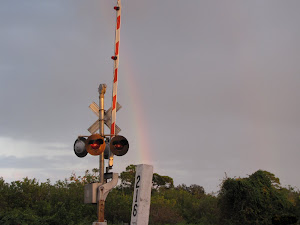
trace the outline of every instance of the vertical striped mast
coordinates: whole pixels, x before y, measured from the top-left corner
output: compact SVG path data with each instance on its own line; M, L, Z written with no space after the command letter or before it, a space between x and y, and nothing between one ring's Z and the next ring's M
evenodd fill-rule
M117 0L117 6L113 7L116 11L116 23L115 42L115 55L111 57L114 61L114 67L113 74L114 72L113 81L112 100L112 108L111 127L111 133L112 137L116 135L115 131L116 121L116 114L117 94L118 76L119 56L119 51L120 35L121 15L121 0ZM110 168L111 167L113 166L113 155L114 154L110 153L109 164Z

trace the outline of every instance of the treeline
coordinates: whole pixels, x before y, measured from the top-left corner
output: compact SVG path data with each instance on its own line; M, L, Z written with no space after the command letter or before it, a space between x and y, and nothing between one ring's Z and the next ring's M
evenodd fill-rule
M286 188L281 186L278 178L270 172L260 170L245 178L226 178L221 182L219 194L207 194L203 187L195 184L188 186L183 184L174 187L173 178L155 173L153 177L153 183L150 214L150 224L156 225L165 224L171 224L234 225L277 225L300 224L300 192L290 187ZM51 184L50 180L41 183L34 179L25 178L21 181L15 181L8 184L0 177L0 225L7 225L48 225L88 225L97 220L97 209L95 204L83 204L84 184L97 181L98 175L98 169L86 171L85 175L81 177L74 174L68 179ZM121 224L130 222L135 170L135 165L130 165L120 174L121 184L112 190L106 199L105 216L109 224Z

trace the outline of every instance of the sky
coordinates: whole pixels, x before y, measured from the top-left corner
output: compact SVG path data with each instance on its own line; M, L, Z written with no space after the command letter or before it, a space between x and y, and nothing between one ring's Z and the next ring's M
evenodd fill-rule
M299 170L300 144L300 27L299 0L259 0L185 0L122 0L118 100L122 108L117 114L117 124L122 130L120 134L128 139L130 148L127 154L121 157L115 157L113 172L122 172L129 164L149 164L154 166L154 172L172 177L175 184L199 184L208 192L217 192L224 177L245 177L260 169L274 173L281 181L282 185L300 188ZM113 61L115 26L115 0L43 0L1 0L0 6L0 176L7 182L29 177L43 182L48 178L53 181L70 177L72 172L81 175L88 169L98 168L98 157L88 155L84 158L79 158L74 154L73 145L78 135L89 135L87 129L97 118L88 106L94 101L98 103L98 85L106 83L105 108L110 108L112 100Z

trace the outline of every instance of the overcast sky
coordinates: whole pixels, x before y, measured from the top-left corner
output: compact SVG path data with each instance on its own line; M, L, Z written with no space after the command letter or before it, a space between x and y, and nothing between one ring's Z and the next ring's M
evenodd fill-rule
M123 0L121 30L118 99L123 108L117 114L117 125L122 128L121 134L128 138L130 145L129 153L122 157L115 157L113 172L122 172L128 164L152 164L156 173L173 177L176 184L197 184L203 186L207 192L217 191L226 171L228 177L244 177L260 169L270 171L280 178L283 185L300 186L299 172L300 142L300 25L300 1L262 0L188 0ZM72 148L77 135L89 135L87 129L97 118L88 107L93 101L98 102L98 85L105 82L108 86L105 98L105 109L110 108L112 96L113 63L110 58L114 51L115 17L115 1L99 0L1 0L0 6L0 175L8 182L28 177L44 181L48 178L54 181L68 177L73 173L82 174L85 170L98 167L98 158L90 155L84 158L77 158Z

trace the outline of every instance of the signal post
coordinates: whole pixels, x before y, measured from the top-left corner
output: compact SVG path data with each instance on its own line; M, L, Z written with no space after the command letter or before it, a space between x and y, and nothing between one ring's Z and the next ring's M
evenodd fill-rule
M99 132L102 137L104 137L104 96L106 92L106 84L100 84L99 89L99 114ZM106 200L100 197L101 192L99 189L98 194L97 208L98 214L98 222L105 222L104 217L105 201ZM100 184L104 185L104 149L103 151L99 157L99 180Z
M100 84L98 91L99 91L99 128L99 132L102 137L104 137L104 96L106 92L106 89L107 85L105 84ZM99 181L102 185L104 182L104 149L103 151L99 157Z
M105 159L110 160L113 155L122 156L128 152L129 144L126 138L120 135L116 135L122 130L116 125L116 134L115 136L104 134L104 124L106 124L109 128L111 124L111 115L108 113L112 112L111 108L105 112L104 107L104 96L106 92L106 84L100 84L98 91L99 91L99 108L96 103L92 103L90 107L94 113L98 116L98 120L88 129L92 134L89 136L79 136L74 144L74 151L77 156L81 158L85 157L88 153L94 156L99 156L99 182L85 185L84 190L84 203L88 204L91 203L97 203L97 222L94 222L93 225L107 225L104 217L105 203L106 198L110 190L116 186L118 181L118 173L109 173L109 171L112 167L109 162L106 173L104 173ZM121 108L120 104L117 103L117 110ZM110 141L106 143L105 138L109 139L110 136ZM107 179L112 179L108 183ZM99 131L99 133L95 132Z
M118 181L118 173L109 173L109 169L113 166L108 165L106 173L104 173L104 167L105 159L110 159L112 155L121 156L125 155L128 151L129 147L129 143L125 137L118 135L113 136L104 134L104 123L108 126L111 124L110 120L111 116L106 112L111 112L111 109L104 111L104 97L106 90L106 85L101 83L98 90L99 92L99 107L95 102L89 106L98 117L98 120L88 129L92 134L89 136L79 136L74 144L74 151L77 156L81 158L85 157L89 153L90 155L97 156L99 155L99 183L93 183L85 185L84 190L84 203L97 203L97 222L94 222L93 225L107 225L104 217L105 201L108 194L110 190L116 186ZM110 136L110 143L106 143L105 138L108 139ZM120 132L120 128L116 126L117 128L117 133ZM122 107L118 104L118 110ZM107 179L111 179L111 181L107 183ZM95 132L99 130L99 134Z
M74 152L78 157L82 158L88 154L95 156L99 156L99 183L93 183L85 185L84 190L84 203L97 203L97 213L98 217L97 222L94 222L93 225L107 225L104 216L105 200L110 190L117 185L118 179L118 173L110 173L109 171L113 166L113 159L114 155L121 156L125 155L129 148L129 144L126 138L117 134L122 130L116 125L116 112L122 107L117 101L118 72L119 60L120 28L121 20L121 0L117 0L117 6L113 7L116 12L116 21L115 44L114 56L110 57L114 60L112 96L112 107L105 111L104 108L104 96L106 92L106 84L100 84L98 91L99 93L99 106L94 102L89 106L96 115L98 119L87 130L92 134L89 136L78 136L78 137L74 144ZM104 133L104 124L110 128L110 134L106 135ZM104 164L106 158L108 162L106 173L104 173ZM106 181L111 178L110 182Z

